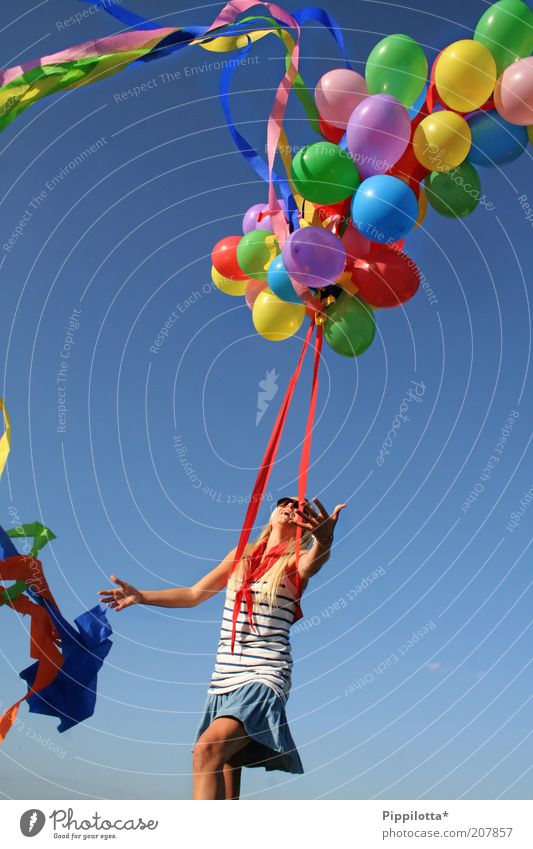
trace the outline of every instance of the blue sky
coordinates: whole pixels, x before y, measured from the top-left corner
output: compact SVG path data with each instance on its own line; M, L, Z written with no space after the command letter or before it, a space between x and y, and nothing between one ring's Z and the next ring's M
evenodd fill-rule
M217 56L193 48L149 65L139 64L99 84L46 100L28 111L2 134L2 246L29 208L26 225L10 251L2 249L1 386L13 420L13 450L0 492L2 525L40 519L58 535L43 554L46 574L65 615L71 619L95 603L111 572L145 589L190 584L219 562L236 541L257 469L303 337L272 344L256 336L245 302L211 289L209 252L220 237L239 233L242 214L252 203L266 201L266 190L233 147L218 100ZM309 586L302 603L308 626L293 633L294 677L287 715L306 771L301 777L248 769L242 790L246 798L530 798L530 554L531 425L530 321L531 229L523 203L533 203L531 148L506 169L479 169L487 203L461 222L445 219L433 212L406 243L436 297L430 300L422 289L403 309L378 311L375 344L356 361L324 349L308 491L329 505L345 501L331 560ZM223 599L221 595L190 611L138 608L111 615L115 644L99 679L97 711L88 722L60 736L54 720L20 711L20 721L0 750L0 784L10 798L190 798L191 746L213 665ZM468 36L487 4L473 0L447 2L445 18L436 0L399 7L395 3L329 0L327 7L342 25L352 66L360 71L373 45L384 35L404 31L422 43L430 62L447 43ZM87 4L58 0L34 7L25 1L0 33L3 67L119 30L120 24L100 11L65 24ZM245 135L264 151L265 121L283 66L279 45L264 40L235 77L234 115ZM267 496L294 491L310 380L309 361L297 391ZM18 672L29 665L27 623L6 609L0 615L2 704L12 704L23 692ZM321 74L341 63L329 35L307 26L303 35L302 75L312 89ZM129 5L166 25L208 24L220 9L218 3L185 11L164 0ZM288 111L287 130L294 145L316 140L297 102ZM259 383L274 369L279 389L256 426ZM410 410L382 466L376 460L402 404ZM149 350L174 309L180 314L156 355ZM66 368L62 352L72 315L77 317ZM64 432L59 432L58 387L66 389ZM93 144L94 148L75 169L68 163ZM145 83L137 97L126 92Z

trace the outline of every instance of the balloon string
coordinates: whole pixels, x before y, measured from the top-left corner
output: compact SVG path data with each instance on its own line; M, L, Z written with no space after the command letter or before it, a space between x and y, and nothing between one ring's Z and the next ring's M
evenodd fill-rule
M286 393L280 408L258 472L239 538L230 574L234 572L243 554L259 509L260 502L262 501L278 449L289 409L307 350L315 328L314 320L311 320L302 347L296 367L287 387ZM235 639L236 627L234 622L231 645L231 651L233 652ZM313 395L310 403L313 407ZM317 367L315 354L315 370Z
M302 448L298 478L298 495L299 509L302 510L305 500L309 468L312 433L316 409L318 390L318 375L319 371L323 336L323 325L318 323L315 341L315 349L310 403ZM300 555L302 528L298 525L296 530L295 580L298 598L301 593L301 580L298 569Z

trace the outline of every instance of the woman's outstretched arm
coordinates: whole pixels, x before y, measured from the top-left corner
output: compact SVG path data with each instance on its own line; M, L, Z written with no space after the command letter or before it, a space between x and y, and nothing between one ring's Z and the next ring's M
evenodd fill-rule
M319 499L314 499L318 509L314 509L309 502L305 502L303 510L295 510L302 520L298 522L293 519L293 523L312 533L315 538L313 546L307 551L301 554L298 566L299 575L305 583L322 568L329 558L335 529L340 512L347 504L338 504L330 515Z
M99 591L100 601L109 607L118 611L135 604L142 604L156 606L176 608L187 608L196 606L219 592L227 583L236 550L234 547L226 556L220 564L200 579L197 583L190 587L178 587L159 590L141 590L111 574L111 580L116 583L119 587Z

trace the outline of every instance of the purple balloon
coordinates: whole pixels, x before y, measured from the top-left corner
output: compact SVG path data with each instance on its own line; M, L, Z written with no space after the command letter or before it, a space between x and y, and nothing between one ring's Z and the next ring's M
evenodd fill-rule
M359 173L362 179L387 172L400 158L406 149L409 142L411 131L411 123L408 111L395 97L385 94L377 94L365 98L353 111L348 122L346 136L347 145Z
M310 226L295 231L287 238L282 251L282 259L289 276L296 281L310 288L319 288L329 286L337 280L344 270L346 261L346 251L340 239L329 231L320 227Z
M273 227L270 216L263 216L259 222L258 220L260 213L267 211L269 208L267 203L258 203L249 208L244 215L242 223L242 228L244 235L256 229L268 230L273 231ZM282 210L285 212L285 204L283 199L277 199Z

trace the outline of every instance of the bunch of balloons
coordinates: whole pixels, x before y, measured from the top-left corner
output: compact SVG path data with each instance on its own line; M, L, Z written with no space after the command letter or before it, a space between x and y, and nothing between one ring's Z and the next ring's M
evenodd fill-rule
M420 283L420 271L403 249L405 237L423 222L429 205L440 215L461 218L473 212L481 200L481 183L477 168L500 166L519 157L533 136L533 13L523 0L501 0L489 7L481 18L472 39L461 39L439 52L428 75L428 63L421 45L405 34L390 35L379 42L368 57L364 76L350 69L332 69L319 79L314 94L323 139L304 146L291 161L288 179L298 212L296 227L283 206L289 233L282 247L276 238L267 204L255 204L243 215L242 234L221 239L212 252L212 275L215 285L228 295L245 296L257 333L270 340L284 340L298 331L307 313L324 325L325 340L337 353L352 357L363 353L374 341L376 309L399 306L415 295ZM314 306L302 296L302 286L312 294Z

